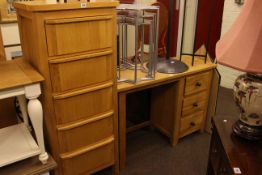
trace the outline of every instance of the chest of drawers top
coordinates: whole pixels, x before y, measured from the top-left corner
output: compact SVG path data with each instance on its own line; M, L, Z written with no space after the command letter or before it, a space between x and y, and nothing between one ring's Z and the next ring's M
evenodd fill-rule
M14 7L17 9L29 11L39 12L50 11L64 10L81 9L102 8L107 8L111 7L114 8L120 3L117 1L113 1L95 2L84 2L65 3L57 2L39 1L22 1L20 2L16 2L14 3Z

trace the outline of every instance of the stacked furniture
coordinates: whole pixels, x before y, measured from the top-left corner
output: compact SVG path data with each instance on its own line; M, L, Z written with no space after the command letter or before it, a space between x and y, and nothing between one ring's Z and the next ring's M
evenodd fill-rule
M113 1L109 2L85 3L47 3L44 1L36 1L32 2L19 2L14 4L17 10L18 21L24 58L28 60L43 76L46 80L43 84L43 96L42 100L44 109L44 118L47 131L47 136L52 155L59 165L54 173L67 175L90 174L110 166L115 165L115 173L117 173L117 160L118 155L117 146L117 109L116 86L116 25L116 20L115 7L119 4Z

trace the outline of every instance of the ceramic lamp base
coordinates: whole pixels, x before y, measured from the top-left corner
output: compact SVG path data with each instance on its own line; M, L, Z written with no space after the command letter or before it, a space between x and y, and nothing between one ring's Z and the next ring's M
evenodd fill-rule
M254 141L258 140L262 140L262 126L251 126L242 122L239 119L232 127L234 134L236 134L236 135L249 140L254 140Z

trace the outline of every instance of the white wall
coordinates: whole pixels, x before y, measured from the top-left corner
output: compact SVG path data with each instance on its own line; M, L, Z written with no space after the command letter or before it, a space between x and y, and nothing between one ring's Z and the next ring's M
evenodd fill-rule
M228 31L228 30L231 26L239 14L240 11L242 6L237 4L236 4L234 0L225 0L223 17L221 37L223 37L223 34ZM233 84L238 75L242 74L242 72L236 70L231 68L220 65L218 65L218 69L220 73L222 78L221 81L221 86L229 88L233 88Z

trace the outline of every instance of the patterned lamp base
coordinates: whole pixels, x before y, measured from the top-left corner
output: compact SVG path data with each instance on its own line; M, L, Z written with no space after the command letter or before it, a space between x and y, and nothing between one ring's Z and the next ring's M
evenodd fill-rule
M235 135L236 133L236 135L249 140L262 140L262 126L251 126L242 122L239 119L233 126L232 128L234 133Z
M236 103L240 110L240 119L233 126L233 130L235 134L244 138L252 140L257 140L262 139L262 75L260 74L253 74L247 73L249 74L240 75L236 80L234 86L234 99Z

